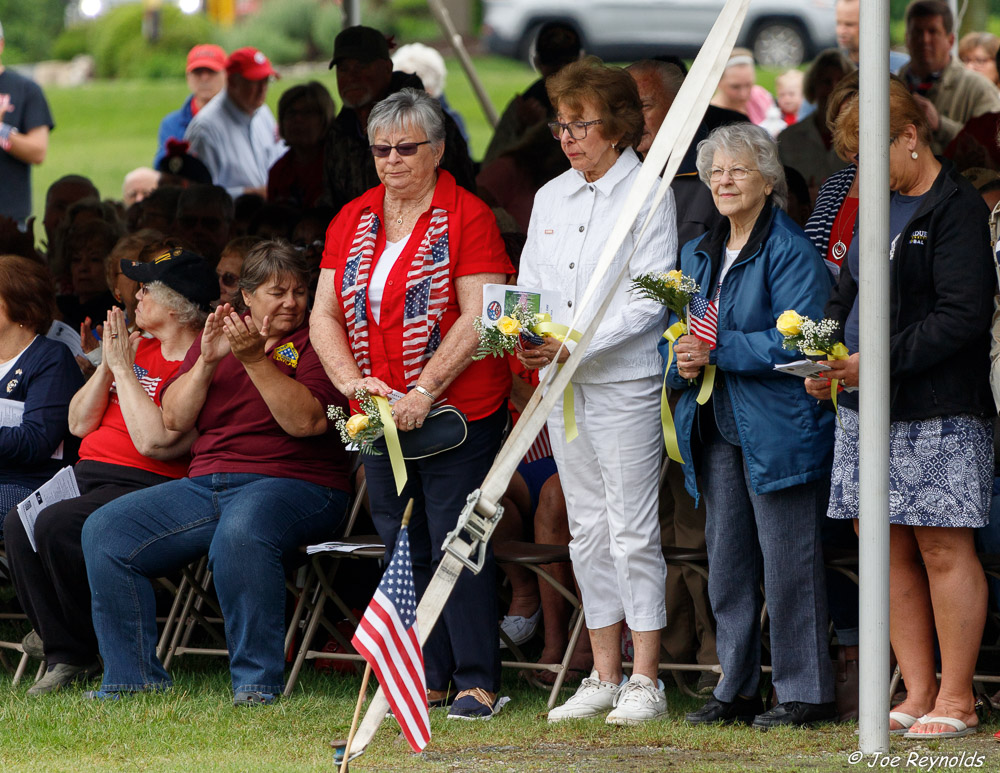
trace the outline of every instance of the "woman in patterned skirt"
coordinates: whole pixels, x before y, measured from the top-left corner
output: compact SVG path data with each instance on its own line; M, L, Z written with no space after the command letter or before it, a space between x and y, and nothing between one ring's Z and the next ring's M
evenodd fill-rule
M930 130L923 112L900 81L890 83L890 274L891 278L890 335L890 637L907 690L907 698L890 713L890 732L912 738L955 737L977 730L972 681L988 601L986 581L974 548L973 529L985 525L990 505L993 464L991 425L986 417L994 414L988 379L990 328L996 282L987 222L989 212L974 188L959 175L949 161L936 159L929 147ZM858 420L856 395L844 394L840 400L841 425L837 429L829 517L858 519ZM841 322L850 359L828 363L844 386L858 386L859 361L858 242L854 239L826 313ZM834 137L844 157L854 156L858 149L858 99L849 101L837 120ZM808 392L819 399L830 399L827 380L806 381ZM934 652L935 634L940 647L942 679L938 686Z

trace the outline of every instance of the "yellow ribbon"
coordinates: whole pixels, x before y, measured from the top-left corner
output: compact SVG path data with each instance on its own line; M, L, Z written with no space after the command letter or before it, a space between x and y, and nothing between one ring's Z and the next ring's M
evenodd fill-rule
M677 339L687 331L683 322L679 321L671 325L661 336L668 341L668 357L664 375L661 397L660 416L663 436L668 456L672 460L684 465L684 462L679 450L676 429L670 409L667 391L666 379L674 357L673 346Z
M393 474L396 483L397 493L400 496L407 481L407 473L397 431L388 401L385 397L373 395L374 400L378 408Z
M702 384L697 397L696 402L700 405L705 405L711 397L713 391L716 372L716 366L710 364L705 366Z
M571 329L567 326L549 321L543 321L535 324L531 327L532 331L540 335L554 337L561 341L568 339L574 342L578 343L582 336L580 332Z
M842 421L839 414L838 399L837 397L839 384L839 379L831 379L831 398L837 419L843 429ZM834 348L834 352L826 353L830 360L840 360L849 358L849 354L846 348L843 344L837 344Z
M578 343L581 337L581 333L571 329L565 325L546 320L535 323L530 329L537 334L556 338L562 342L568 339ZM563 413L566 441L570 442L578 436L578 428L575 415L575 403L572 383L568 383L564 391L563 400ZM561 369L562 365L557 366Z

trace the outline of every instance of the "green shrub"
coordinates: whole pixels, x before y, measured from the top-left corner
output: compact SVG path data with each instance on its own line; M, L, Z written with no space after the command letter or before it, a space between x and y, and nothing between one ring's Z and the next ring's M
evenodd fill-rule
M321 53L332 49L333 37L339 29L339 8L332 3L313 0L272 0L261 5L260 12L223 32L223 45L230 51L243 46L252 46L261 50L276 64L286 64L319 57Z
M115 8L97 20L80 24L65 30L53 46L59 58L67 59L79 53L90 53L94 56L96 73L100 77L159 78L176 77L184 72L187 53L196 44L215 41L219 36L215 26L204 16L182 14L176 6L165 5L160 14L159 38L154 44L146 40L143 29L144 10L142 4L129 4Z
M77 55L91 53L91 40L90 40L93 24L79 24L64 30L53 43L51 54L54 59L69 61Z

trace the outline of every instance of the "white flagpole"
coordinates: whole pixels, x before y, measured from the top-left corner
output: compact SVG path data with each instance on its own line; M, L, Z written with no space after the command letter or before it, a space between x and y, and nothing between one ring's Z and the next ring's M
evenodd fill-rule
M889 0L866 0L860 9L860 200L865 204L860 209L860 345L861 355L860 398L860 683L859 744L864 755L889 751L889 670L889 526L888 501L889 479L889 311L890 303L888 147L889 143L888 72Z

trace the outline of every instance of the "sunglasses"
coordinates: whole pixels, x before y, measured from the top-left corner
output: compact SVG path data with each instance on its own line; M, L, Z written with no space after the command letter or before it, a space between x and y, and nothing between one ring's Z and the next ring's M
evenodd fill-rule
M370 148L374 157L381 158L386 158L390 156L392 150L396 150L400 156L411 156L417 154L420 145L430 144L429 140L426 141L402 143L394 146L390 145L371 145Z
M239 280L239 276L231 272L225 272L218 276L222 284L227 287L232 287L237 285Z

